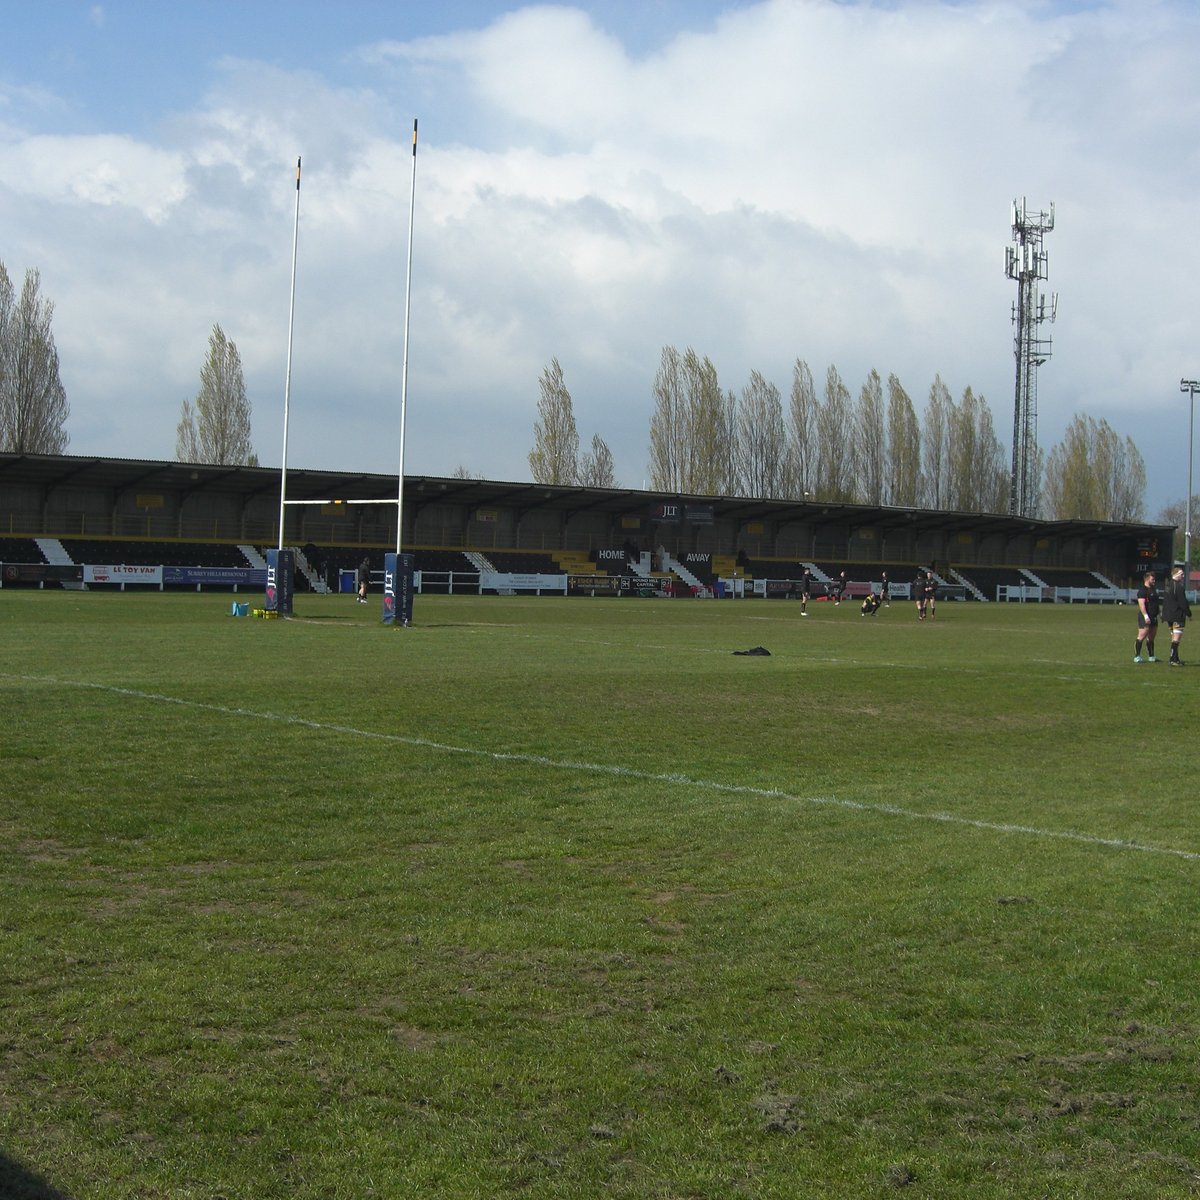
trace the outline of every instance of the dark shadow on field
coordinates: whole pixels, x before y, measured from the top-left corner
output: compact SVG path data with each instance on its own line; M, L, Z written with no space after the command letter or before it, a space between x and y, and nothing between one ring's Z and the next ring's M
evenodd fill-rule
M0 1151L0 1196L7 1200L72 1200L67 1194L55 1188L45 1180L35 1174Z

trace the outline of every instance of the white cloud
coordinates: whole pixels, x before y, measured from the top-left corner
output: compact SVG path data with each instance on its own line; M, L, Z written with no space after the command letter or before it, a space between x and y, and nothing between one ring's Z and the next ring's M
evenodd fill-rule
M149 147L123 136L57 136L41 135L0 141L0 183L48 203L104 207L119 205L135 209L151 222L160 224L187 193L179 155Z
M163 123L160 144L113 131L103 136L26 134L0 99L0 224L9 271L36 264L57 307L56 328L72 405L73 450L169 457L181 398L194 391L210 325L218 319L240 346L255 404L255 442L263 460L273 461L283 381L295 157L304 154L292 452L299 465L394 470L414 109L421 117L413 293L408 470L435 474L463 466L498 477L524 477L541 368L556 355L564 368L585 442L597 430L612 445L623 481L641 484L654 373L662 345L693 346L716 363L724 386L739 389L757 368L787 393L794 359L806 358L819 379L833 362L855 392L871 367L898 374L920 407L934 375L988 396L1002 434L1011 425L1013 288L1002 272L1011 199L1056 205L1048 285L1062 295L1053 356L1039 378L1043 442L1053 442L1078 408L1105 417L1136 438L1151 466L1151 509L1180 491L1175 379L1193 372L1200 160L1193 143L1200 89L1188 67L1200 42L1200 21L1184 3L1112 4L1058 11L1029 2L851 4L778 0L728 11L709 33L687 33L637 57L581 10L526 7L477 30L363 48L361 87L234 57L223 62L194 110Z

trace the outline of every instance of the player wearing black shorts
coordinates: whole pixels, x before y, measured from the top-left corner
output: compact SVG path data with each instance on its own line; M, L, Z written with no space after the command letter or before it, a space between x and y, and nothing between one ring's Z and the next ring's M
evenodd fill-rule
M1166 585L1162 616L1171 627L1171 639L1169 665L1184 666L1179 657L1179 644L1183 635L1186 620L1192 615L1186 592L1185 570L1182 566L1177 565L1173 570L1171 579Z
M801 604L802 602L801 616L807 616L807 604L810 598L812 581L812 575L809 569L805 567L801 581Z
M1155 574L1148 571L1143 578L1143 586L1136 592L1138 631L1136 636L1134 662L1140 664L1143 660L1143 649L1149 662L1156 662L1154 651L1155 634L1157 629L1160 605L1159 596L1155 587Z

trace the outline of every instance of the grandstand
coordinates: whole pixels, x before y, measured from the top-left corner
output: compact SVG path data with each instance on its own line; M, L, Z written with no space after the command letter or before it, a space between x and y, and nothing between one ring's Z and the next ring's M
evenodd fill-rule
M879 586L884 570L900 596L921 566L932 566L946 589L977 600L1122 597L1144 570L1169 567L1174 529L1168 526L1087 521L1049 522L1003 516L840 504L674 495L653 492L415 476L405 478L403 546L412 553L424 590L479 590L482 575L524 583L556 576L591 582L588 592L788 595L807 566L819 584L846 570L849 597ZM0 454L0 559L6 586L74 582L79 567L101 564L173 568L144 586L225 587L262 569L262 553L278 542L279 470L108 458ZM288 469L289 498L330 501L289 507L284 543L299 550L297 588L337 591L366 558L371 572L382 572L383 556L396 542L394 499L396 476ZM90 586L137 586L132 580Z

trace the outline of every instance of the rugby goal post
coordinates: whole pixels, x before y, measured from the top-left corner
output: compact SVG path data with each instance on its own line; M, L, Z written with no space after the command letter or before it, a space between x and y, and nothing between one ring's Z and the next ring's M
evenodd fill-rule
M401 384L398 481L396 501L375 499L357 500L313 499L289 500L286 496L290 394L294 324L301 174L301 158L297 159L295 213L293 233L291 287L283 420L283 443L277 549L268 552L267 606L285 615L291 615L291 589L294 566L292 552L284 550L285 514L288 505L348 503L365 504L396 504L396 551L385 554L383 607L382 618L384 624L406 627L411 623L413 603L413 555L402 553L405 441L415 198L418 122L414 118L412 136L412 159L405 295L403 350ZM284 572L287 576L287 611L278 608Z

